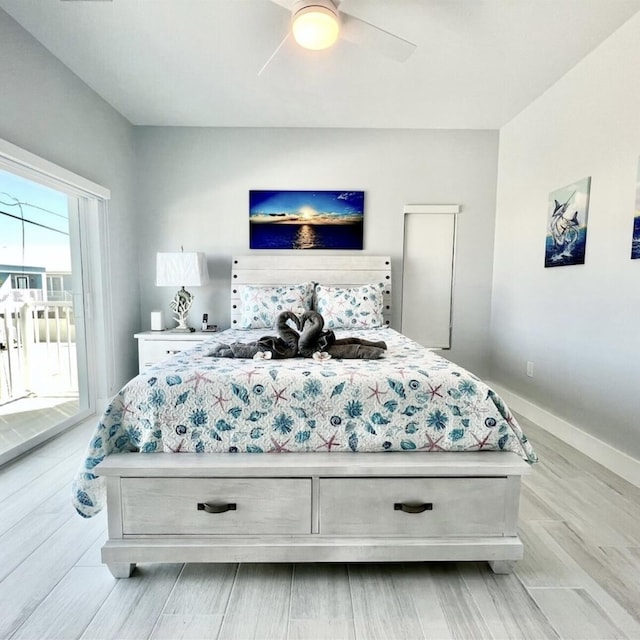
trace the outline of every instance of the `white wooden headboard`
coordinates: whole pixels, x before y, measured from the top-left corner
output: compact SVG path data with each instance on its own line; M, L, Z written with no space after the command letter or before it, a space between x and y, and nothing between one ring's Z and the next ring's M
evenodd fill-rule
M355 286L382 282L386 284L383 296L383 317L388 326L391 321L391 260L389 256L353 255L277 255L252 254L244 256L235 256L232 260L231 293L231 328L237 327L241 316L240 297L243 286L293 285L311 281L328 286Z

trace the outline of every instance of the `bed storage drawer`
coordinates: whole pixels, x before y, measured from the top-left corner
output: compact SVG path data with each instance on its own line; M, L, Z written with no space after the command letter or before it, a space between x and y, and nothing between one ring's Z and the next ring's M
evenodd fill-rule
M506 478L498 477L446 478L320 478L320 533L335 535L361 535L365 532L372 536L469 536L501 535L504 529Z
M121 478L123 524L123 534L168 534L172 535L185 534L203 535L230 534L250 535L255 534L309 534L311 529L311 480L307 478L296 479L222 478Z

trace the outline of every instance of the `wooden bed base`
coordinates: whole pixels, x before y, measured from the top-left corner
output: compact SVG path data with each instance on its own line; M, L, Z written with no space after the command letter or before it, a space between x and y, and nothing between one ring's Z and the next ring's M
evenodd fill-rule
M118 454L107 457L96 469L99 474L107 477L108 525L109 537L102 549L102 558L116 578L129 577L137 562L329 562L488 561L495 573L509 573L513 561L522 558L523 548L517 530L521 476L529 472L529 466L515 454L498 452L442 453L335 453L239 454Z

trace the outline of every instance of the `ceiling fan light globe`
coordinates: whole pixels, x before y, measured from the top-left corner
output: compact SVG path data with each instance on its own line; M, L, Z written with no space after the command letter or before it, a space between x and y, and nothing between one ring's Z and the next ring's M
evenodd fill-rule
M322 6L314 6L301 9L294 15L292 23L292 30L294 38L298 44L304 48L312 50L320 50L329 48L336 42L339 32L339 22L336 14L329 9Z

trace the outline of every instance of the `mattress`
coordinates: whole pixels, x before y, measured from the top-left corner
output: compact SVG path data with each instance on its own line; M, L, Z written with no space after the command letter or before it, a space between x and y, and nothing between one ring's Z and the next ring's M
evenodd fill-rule
M94 468L110 453L128 451L144 453L167 452L187 452L272 453L334 451L371 452L402 451L408 452L497 450L515 452L529 462L536 462L536 455L518 423L499 396L489 386L473 374L390 328L335 333L339 339L348 336L385 341L388 348L383 358L371 360L292 358L286 360L213 358L211 354L218 343L249 342L265 335L265 331L227 330L150 368L127 383L108 405L98 423L73 486L73 503L79 513L88 518L105 507L104 480L94 474Z

